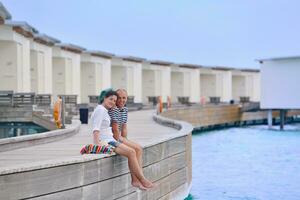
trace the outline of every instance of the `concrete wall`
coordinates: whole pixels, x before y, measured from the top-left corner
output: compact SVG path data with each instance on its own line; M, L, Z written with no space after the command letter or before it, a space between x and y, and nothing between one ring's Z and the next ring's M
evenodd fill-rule
M210 101L209 100L209 97L216 96L217 96L216 89L217 91L216 84L216 76L213 74L202 74L200 71L200 94L201 98L205 98L206 102Z
M77 100L78 103L81 103L81 91L80 58L80 54L75 53L67 51L64 50L58 47L53 47L53 93L54 99L56 98L57 94L76 95L78 95Z
M242 96L246 96L250 97L250 101L260 101L260 73L256 72L254 72L242 71L234 70L230 73L232 73L232 91L233 99L239 101L241 95Z
M144 103L148 102L147 96L162 96L162 98L163 102L167 102L167 96L171 97L171 68L168 66L163 66L155 64L145 63L143 63L142 68L142 91L143 101Z
M112 66L112 72L111 70L112 75L111 78L112 86L114 89L118 89L122 88L123 89L127 89L127 71L125 67L119 66Z
M116 57L112 59L112 71L111 75L112 81L112 88L117 89L121 88L126 89L129 96L134 96L134 102L137 103L141 103L142 101L142 64L139 62L130 61L124 60L121 58Z
M142 65L140 62L124 61L123 60L123 64L127 69L127 91L129 96L134 96L134 102L137 103L142 103Z
M31 92L30 69L30 43L29 39L13 31L11 27L4 25L0 25L0 63L1 71L4 71L0 75L1 80L5 80L6 81L1 81L0 85L0 89L5 90L13 90L16 92Z
M18 70L17 61L17 53L13 53L13 52L17 52L17 45L15 42L9 41L0 41L0 65L1 69L0 80L1 78L0 86L0 90L11 90L18 91L18 85L17 68Z
M243 76L235 75L233 76L232 77L232 90L233 98L235 101L239 101L240 100L240 96L246 96L246 78Z
M31 83L31 91L36 93L39 94L52 94L52 47L38 43L32 40L31 39L30 46L30 61Z
M89 95L99 95L102 90L106 89L111 87L111 63L110 59L102 58L94 56L92 56L89 54L83 54L81 57L81 95L82 103L88 103L89 101Z
M143 103L147 103L148 101L148 96L155 96L155 72L152 70L142 70L142 81L143 79L142 85L142 89Z
M232 75L231 71L227 70L214 70L216 74L216 86L217 86L216 90L217 96L220 96L222 102L229 102L232 98Z
M183 96L185 96L184 87L184 73L178 72L171 72L171 98L172 102L178 102L178 97Z
M207 102L209 101L209 97L220 97L221 102L229 102L232 98L232 74L230 70L205 69L203 68L201 69L200 70L200 94L201 98L204 98Z
M172 65L171 68L171 101L174 102L178 102L178 96L184 96L189 97L190 101L195 103L200 101L200 80L199 69L192 69L180 67Z

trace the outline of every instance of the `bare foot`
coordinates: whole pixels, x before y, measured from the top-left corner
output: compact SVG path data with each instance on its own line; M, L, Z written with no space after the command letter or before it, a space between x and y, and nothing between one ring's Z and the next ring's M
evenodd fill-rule
M147 188L153 188L154 186L154 184L148 180L146 179L145 179L141 181L142 185Z
M136 187L142 190L146 190L149 189L145 187L141 184L143 183L137 182L133 182L131 183L133 187Z

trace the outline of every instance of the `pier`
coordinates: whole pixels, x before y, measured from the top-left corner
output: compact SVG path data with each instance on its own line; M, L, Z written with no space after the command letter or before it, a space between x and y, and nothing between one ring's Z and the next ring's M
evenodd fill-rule
M83 145L92 143L91 131L88 125L80 125L78 133L65 139L49 143L37 145L33 143L25 147L0 153L0 199L5 199L9 200L22 198L35 199L62 199L66 198L77 199L87 199L91 198L98 199L182 199L188 196L189 190L191 186L191 138L192 126L186 123L168 120L158 116L154 116L154 110L149 110L145 111L137 111L129 113L129 139L133 140L141 144L144 149L143 163L145 176L157 184L155 188L145 192L132 187L126 159L117 155L108 155L104 154L92 155L80 155L79 151ZM163 126L154 121L153 116L157 122L168 126Z

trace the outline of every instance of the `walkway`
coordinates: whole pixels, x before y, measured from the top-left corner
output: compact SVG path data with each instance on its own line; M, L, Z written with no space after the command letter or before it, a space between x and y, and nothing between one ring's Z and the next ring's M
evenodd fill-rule
M28 147L0 153L0 174L9 173L26 170L36 169L47 166L54 166L76 161L77 160L82 162L86 160L95 159L108 156L103 154L97 155L86 155L82 156L79 152L82 146L86 144L92 143L92 140L90 126L86 125L81 125L79 133L67 139L64 139L60 141ZM156 143L158 138L161 140L165 140L177 134L177 130L168 127L162 126L153 121L152 118L153 110L145 110L143 111L129 112L129 122L128 126L129 132L129 138L139 143L143 146L147 146L151 144Z

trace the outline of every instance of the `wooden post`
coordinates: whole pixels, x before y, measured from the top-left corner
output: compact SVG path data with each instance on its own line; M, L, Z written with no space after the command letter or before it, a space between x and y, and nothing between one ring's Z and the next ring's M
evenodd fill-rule
M281 109L280 112L280 130L283 130L284 129L285 117L285 110Z
M268 128L271 129L272 127L272 111L270 108L268 111Z
M62 128L65 128L65 96L61 96L62 101L61 108L61 114Z

